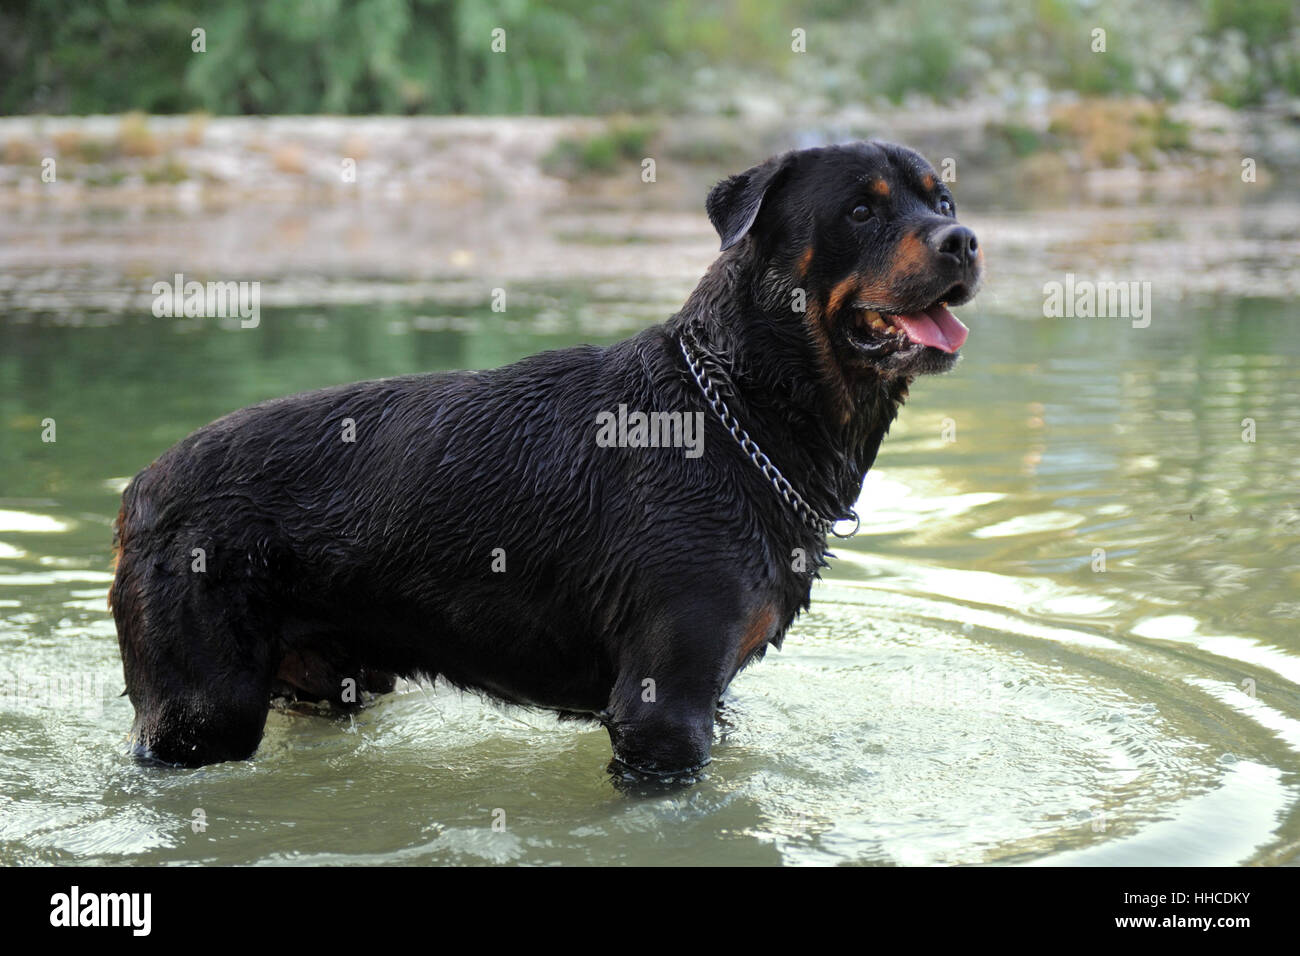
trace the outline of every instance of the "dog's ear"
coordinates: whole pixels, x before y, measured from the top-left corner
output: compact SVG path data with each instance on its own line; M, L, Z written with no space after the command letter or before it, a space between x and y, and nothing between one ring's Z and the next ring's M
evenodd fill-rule
M722 240L721 252L731 248L747 235L757 217L766 196L779 182L792 164L792 155L786 154L771 159L740 174L731 176L714 186L706 199L706 212Z

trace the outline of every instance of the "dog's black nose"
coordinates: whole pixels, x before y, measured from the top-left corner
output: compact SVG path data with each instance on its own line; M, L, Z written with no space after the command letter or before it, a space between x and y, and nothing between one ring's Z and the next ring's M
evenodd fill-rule
M933 233L930 240L931 247L941 255L951 256L964 266L974 261L978 252L978 240L971 229L960 225L951 225L940 229Z

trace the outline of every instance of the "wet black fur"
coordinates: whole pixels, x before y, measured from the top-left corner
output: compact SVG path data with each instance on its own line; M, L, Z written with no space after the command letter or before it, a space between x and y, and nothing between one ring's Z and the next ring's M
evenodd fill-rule
M781 639L808 597L827 539L800 521L706 406L678 348L684 323L696 326L711 374L744 427L805 498L826 517L848 512L913 375L952 363L946 354L866 357L833 334L837 373L851 383L850 407L838 403L804 315L791 311L791 289L804 286L809 301L825 303L832 285L855 270L885 270L901 229L939 229L949 222L910 184L930 167L911 151L879 143L789 153L715 187L707 208L727 247L674 318L607 348L584 346L543 353L495 370L411 376L341 386L269 401L234 412L182 440L134 478L124 493L116 535L118 566L110 596L135 720L132 739L138 755L193 766L249 756L257 749L273 692L345 703L346 681L382 692L396 675L434 677L510 701L593 717L606 725L621 764L650 775L688 772L708 762L716 703L739 669ZM631 410L705 412L704 455L691 460L680 448L602 448L595 441L597 413ZM845 217L871 175L889 176L894 203L868 231ZM900 296L932 300L953 278L900 277ZM206 552L206 571L192 571L196 547ZM802 278L796 266L810 245L815 251ZM348 418L355 420L355 443L341 440ZM797 548L807 553L807 571L795 570ZM497 548L504 552L505 572L492 570Z

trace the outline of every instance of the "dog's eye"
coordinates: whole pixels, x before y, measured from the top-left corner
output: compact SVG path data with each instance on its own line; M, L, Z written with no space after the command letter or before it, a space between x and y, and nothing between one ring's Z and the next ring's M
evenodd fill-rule
M939 213L945 216L954 216L955 210L952 202L945 198L940 201L938 208Z
M859 205L854 208L850 214L850 218L855 222L861 223L867 221L871 216L870 209L864 205Z

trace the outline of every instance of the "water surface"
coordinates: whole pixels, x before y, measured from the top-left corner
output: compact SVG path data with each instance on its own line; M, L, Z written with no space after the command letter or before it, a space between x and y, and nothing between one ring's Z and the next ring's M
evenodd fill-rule
M1300 504L1295 437L1300 433L1300 351L1290 302L1236 293L1161 301L1147 330L1120 319L1042 320L1007 288L962 311L973 332L955 373L918 383L862 492L862 534L835 546L835 565L784 646L734 682L707 778L686 792L629 796L610 786L606 732L432 686L408 686L349 718L274 711L255 759L188 771L140 767L125 756L130 717L106 595L112 518L124 480L184 434L231 409L268 397L344 381L434 369L485 367L577 341L611 342L667 315L690 283L631 279L605 284L558 277L520 282L505 316L452 288L424 299L265 309L259 330L215 320L153 320L130 294L111 308L11 300L0 324L0 862L179 863L1032 863L1215 864L1294 861L1300 848ZM40 441L43 419L57 421L57 442Z

